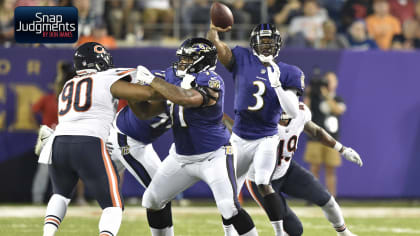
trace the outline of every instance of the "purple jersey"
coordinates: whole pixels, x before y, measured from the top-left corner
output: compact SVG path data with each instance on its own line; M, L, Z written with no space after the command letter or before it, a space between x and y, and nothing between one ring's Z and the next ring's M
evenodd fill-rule
M118 114L116 120L116 124L119 130L128 136L132 138L145 144L148 144L153 142L159 137L164 134L167 130L171 128L171 120L169 116L169 111L168 106L165 112L159 115L147 120L139 120L136 116L128 106L125 106ZM158 70L153 70L152 73L156 76L165 79L164 71Z
M268 77L267 69L253 53L249 49L237 46L232 51L235 61L231 69L235 83L235 101L234 105L235 115L235 122L233 128L233 132L242 138L252 140L277 134L277 126L282 110L277 96L275 91L271 86ZM296 89L300 95L303 93L304 85L304 73L297 67L281 62L277 62L281 73L280 80L284 89Z
M171 126L171 122L168 112L163 113L148 120L139 120L136 116L128 106L125 106L118 114L116 120L116 124L119 130L126 135L132 138L145 144L148 144L153 142L159 137L165 133Z
M219 91L219 99L215 105L206 107L190 108L185 108L176 104L171 104L170 113L173 121L172 128L174 136L176 151L178 154L185 155L192 155L205 153L217 150L222 146L228 144L230 136L230 133L222 122L224 101L224 82L220 76L213 71L204 71L194 75L196 78L193 87L197 86L208 87ZM175 75L172 66L165 71L166 79L169 83L179 86L183 80Z

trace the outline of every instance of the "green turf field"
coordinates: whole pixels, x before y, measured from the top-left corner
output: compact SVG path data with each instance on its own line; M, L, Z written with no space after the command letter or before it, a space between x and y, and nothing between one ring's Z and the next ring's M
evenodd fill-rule
M413 208L355 207L343 208L346 219L346 223L352 231L360 236L364 235L368 236L411 235L420 235L420 208ZM214 207L174 207L175 236L192 236L199 235L208 236L223 235L220 216ZM0 236L42 235L42 226L45 207L22 207L18 206L12 207L1 206L0 211ZM98 234L97 226L101 212L97 206L89 207L70 207L68 214L56 235L68 235L89 236ZM332 236L336 235L318 207L294 207L296 213L300 216L303 223L305 236ZM144 209L137 207L129 206L125 211L119 235L128 236L150 235ZM247 207L258 229L259 235L274 235L271 225L262 211L255 207Z

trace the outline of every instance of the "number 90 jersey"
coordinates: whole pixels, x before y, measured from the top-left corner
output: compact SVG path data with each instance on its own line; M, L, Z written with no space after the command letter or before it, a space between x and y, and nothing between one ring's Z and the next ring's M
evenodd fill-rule
M267 69L260 61L249 49L241 47L235 47L232 51L235 61L234 66L230 69L233 73L235 85L235 101L234 105L235 113L235 122L233 128L233 132L242 138L253 140L277 134L277 126L282 110L276 92L271 86L268 77ZM283 89L296 89L299 95L303 93L304 85L304 74L298 67L279 62L277 64L280 70L280 79Z
M120 79L126 80L130 82L134 82L135 74L135 69L125 68L116 68L101 72L97 72L93 70L79 71L77 76L66 82L58 98L58 113L59 123L56 128L55 135L81 135L98 137L105 141L109 134L109 128L113 121L117 111L118 99L112 96L110 89L113 83Z

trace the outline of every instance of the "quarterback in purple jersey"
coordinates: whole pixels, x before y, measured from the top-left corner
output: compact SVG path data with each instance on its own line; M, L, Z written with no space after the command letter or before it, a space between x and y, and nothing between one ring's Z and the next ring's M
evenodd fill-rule
M177 51L179 61L165 71L165 80L155 76L145 68L141 66L137 67L137 79L141 82L148 84L172 103L169 108L169 112L172 119L172 128L174 136L174 143L171 148L168 156L162 163L143 196L142 205L152 212L161 209L180 192L201 180L207 183L212 191L217 207L225 221L233 225L240 235L258 235L253 222L249 215L241 208L237 199L236 180L233 157L229 141L229 132L222 122L224 97L225 91L223 79L214 71L217 59L217 52L215 46L208 40L204 38L192 38L186 40Z
M298 115L298 97L303 93L304 85L304 74L298 67L281 62L275 61L282 43L282 39L279 32L273 24L260 24L253 29L250 39L250 49L237 46L231 49L219 39L218 32L230 31L230 27L223 29L211 25L207 37L217 48L219 61L232 72L235 84L235 100L234 104L235 120L231 142L237 159L238 191L242 187L249 169L252 168L255 173L255 183L266 204L266 210L277 236L283 234L283 226L279 207L282 203L282 199L276 194L270 183L277 161L276 149L279 139L277 125L283 110L293 118ZM230 234L227 229L224 233Z

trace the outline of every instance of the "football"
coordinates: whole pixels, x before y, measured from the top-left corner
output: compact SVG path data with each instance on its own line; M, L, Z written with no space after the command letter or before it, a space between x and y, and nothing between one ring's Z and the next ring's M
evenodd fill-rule
M233 15L231 11L227 6L223 4L218 2L214 2L211 7L210 12L211 20L213 24L214 25L221 28L226 28L233 25L234 21Z

